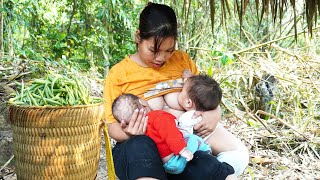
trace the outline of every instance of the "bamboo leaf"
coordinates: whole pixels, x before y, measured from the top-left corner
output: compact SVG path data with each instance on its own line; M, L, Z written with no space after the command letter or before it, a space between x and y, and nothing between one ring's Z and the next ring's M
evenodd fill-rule
M259 0L255 0L256 9L257 17L259 16L259 3L260 5ZM259 19L258 17L258 21L259 23Z
M317 4L318 10L319 16L320 14L320 0L317 0Z
M236 4L235 4L237 12L238 12L238 16L240 21L240 31L241 33L242 25L242 14L243 4L243 0L241 0L240 4L238 0L236 0ZM240 36L241 38L241 34L240 32Z
M231 15L231 13L228 1L225 1L226 7L228 11L229 15L230 17Z
M221 0L221 14L222 12L221 19L221 24L226 25L225 18L226 20L226 13L225 4L225 0Z
M263 0L262 3L261 16L260 15L259 25L259 29L260 29L263 17L265 12L266 6L266 4L267 0Z
M280 32L283 32L281 31L282 27L281 25L282 23L283 13L284 7L286 3L286 0L282 0L281 3L279 10L280 15L279 13L280 18L279 16L280 22Z
M274 16L273 23L275 24L277 16L278 8L279 0L276 0L276 3L274 5L274 13L273 18Z
M295 5L295 0L290 0L293 7L294 17L294 24L295 38L296 43L297 41L297 23Z
M212 34L214 37L214 30L215 16L215 0L210 0L210 14L211 22Z

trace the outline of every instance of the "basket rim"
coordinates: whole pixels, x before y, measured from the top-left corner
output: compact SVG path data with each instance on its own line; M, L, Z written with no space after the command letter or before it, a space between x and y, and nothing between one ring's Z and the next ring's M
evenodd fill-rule
M104 102L100 102L100 103L91 104L83 105L66 106L50 106L46 105L42 106L37 106L21 105L14 105L16 104L9 105L9 108L20 108L37 109L68 109L81 108L90 107L99 106L104 104Z

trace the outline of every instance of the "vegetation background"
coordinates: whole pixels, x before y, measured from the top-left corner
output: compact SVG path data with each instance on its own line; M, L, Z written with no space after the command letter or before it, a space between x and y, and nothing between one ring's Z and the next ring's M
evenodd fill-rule
M268 1L239 0L231 1L156 0L152 2L164 3L173 7L177 13L179 24L179 37L178 48L187 51L196 62L200 70L210 75L221 83L223 94L224 125L232 132L243 140L250 151L250 165L239 179L320 179L320 55L320 37L319 22L320 6L319 1L285 0ZM130 0L102 0L98 1L88 0L1 0L0 45L1 54L0 71L0 93L1 109L5 117L5 103L15 88L15 82L26 81L44 76L48 71L70 75L77 75L91 78L91 92L101 96L103 80L111 67L129 54L135 52L134 34L137 28L140 12L148 1ZM1 135L0 178L10 178L15 172L12 157L12 136L9 123L2 116L0 125Z

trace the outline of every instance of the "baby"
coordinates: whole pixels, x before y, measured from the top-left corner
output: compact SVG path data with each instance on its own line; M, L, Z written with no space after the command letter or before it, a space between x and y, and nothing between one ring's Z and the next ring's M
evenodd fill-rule
M178 127L184 135L193 134L193 127L202 120L202 117L200 116L194 119L192 118L195 111L208 111L213 110L217 108L221 102L222 95L222 91L218 83L212 78L206 75L198 75L194 76L190 70L184 70L182 76L184 80L184 84L183 88L181 92L175 92L171 93L152 99L152 102L147 101L152 104L155 108L159 108L172 114L179 118L178 121ZM210 136L212 133L203 139L206 141Z
M222 96L222 91L219 85L215 80L210 77L206 75L197 75L190 77L186 80L182 90L178 95L177 99L179 104L183 109L187 111L180 116L178 120L178 127L184 135L193 134L193 127L202 120L201 116L195 119L191 119L195 111L208 111L213 110L217 108L221 102ZM210 135L203 139L206 140Z
M204 151L211 153L211 148L199 137L195 135L191 134L184 137L183 136L176 126L176 118L171 114L162 110L157 110L151 111L151 109L146 101L134 95L130 94L123 94L115 99L112 105L113 116L120 122L123 120L128 124L134 111L137 109L145 108L148 114L148 122L147 126L146 135L153 139L156 144L161 158L164 164L164 168L167 173L176 174L180 174L184 169L188 161L192 160L194 153L199 150Z

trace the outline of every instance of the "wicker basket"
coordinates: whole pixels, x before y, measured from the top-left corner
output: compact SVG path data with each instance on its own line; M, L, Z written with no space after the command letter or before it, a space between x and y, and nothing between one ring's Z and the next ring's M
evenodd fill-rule
M103 104L95 104L95 105L60 107L45 107L23 106L10 106L10 118L13 126L14 151L16 167L17 179L37 179L41 180L46 179L95 179L97 172L99 160L101 136L99 129L99 125L103 114Z

